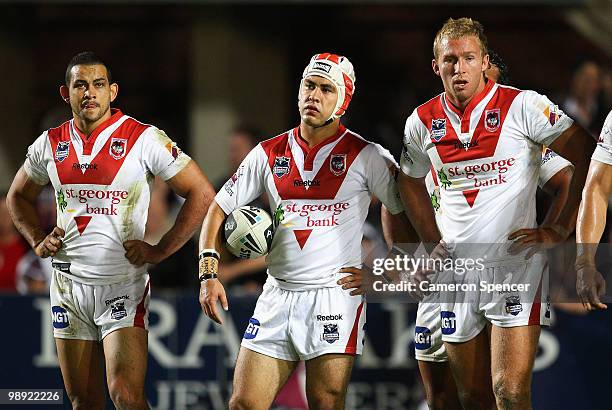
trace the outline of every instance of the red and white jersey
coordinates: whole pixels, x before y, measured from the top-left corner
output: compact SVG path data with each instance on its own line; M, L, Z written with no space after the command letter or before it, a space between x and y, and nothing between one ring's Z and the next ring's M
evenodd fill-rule
M275 220L278 224L267 260L269 274L277 286L287 289L301 289L337 286L335 274L343 267L358 267L362 265L361 246L362 233L372 194L379 198L394 215L403 211L395 180L397 165L390 153L379 145L367 141L340 124L338 133L310 149L299 135L299 128L295 128L260 144L249 153L235 174L218 193L215 199L226 214L252 201L266 191Z
M612 166L612 111L610 111L606 118L605 122L599 137L597 146L592 156L592 159Z
M532 91L523 91L489 81L482 92L474 97L462 114L451 104L443 93L417 108L407 120L405 128L404 149L401 160L402 171L410 177L424 178L432 166L438 178L441 200L444 205L444 220L441 226L442 239L448 243L507 243L509 234L521 228L531 228L536 227L535 196L542 158L542 145L549 145L574 122L546 97Z
M170 179L186 166L191 159L177 147L164 132L153 126L143 124L113 108L111 118L97 127L88 138L79 131L72 120L44 132L29 148L23 170L37 183L43 185L50 181L56 193L57 226L65 230L62 247L53 260L54 268L75 281L90 284L108 284L120 282L145 273L147 266L135 267L126 258L123 243L128 240L143 240L150 197L151 184L155 175L165 180Z
M557 154L548 147L543 147L540 171L538 179L538 187L543 188L546 183L556 174L563 169L567 167L573 168L573 164ZM432 169L425 178L426 187L431 200L438 226L441 222L439 217L444 213L444 207L440 200L440 187L436 173Z

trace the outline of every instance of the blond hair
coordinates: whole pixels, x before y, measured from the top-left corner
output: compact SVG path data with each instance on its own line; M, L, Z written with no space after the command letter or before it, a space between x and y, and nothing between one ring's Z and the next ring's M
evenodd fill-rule
M452 39L456 39L467 36L474 36L478 38L480 42L480 46L483 56L487 53L488 47L486 35L484 33L484 28L480 22L466 17L455 19L449 18L439 31L437 33L434 40L433 47L434 58L437 58L437 50L443 38Z

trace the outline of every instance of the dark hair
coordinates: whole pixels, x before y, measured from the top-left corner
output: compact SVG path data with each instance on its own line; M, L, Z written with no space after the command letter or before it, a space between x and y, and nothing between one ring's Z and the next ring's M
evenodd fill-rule
M494 65L498 68L500 75L497 81L497 83L504 85L508 85L510 81L509 69L500 56L493 50L489 49L488 51L490 64Z
M65 74L65 81L66 85L70 84L71 71L74 66L79 65L102 65L106 68L108 79L109 84L113 83L112 82L112 77L111 72L108 66L94 53L90 51L85 51L77 54L71 59L67 67Z

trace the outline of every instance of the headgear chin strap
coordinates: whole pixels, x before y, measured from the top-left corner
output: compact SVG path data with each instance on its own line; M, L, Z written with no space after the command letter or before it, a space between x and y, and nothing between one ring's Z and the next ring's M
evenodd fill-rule
M336 86L338 97L335 107L330 117L325 124L326 125L341 117L346 111L354 93L356 80L353 66L347 57L337 55L328 53L314 55L304 70L302 77L302 83L307 76L319 76L328 79Z

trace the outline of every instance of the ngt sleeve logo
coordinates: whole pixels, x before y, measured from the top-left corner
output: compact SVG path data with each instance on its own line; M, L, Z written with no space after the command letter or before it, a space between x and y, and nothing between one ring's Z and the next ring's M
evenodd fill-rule
M246 339L254 339L257 335L260 328L260 323L257 319L253 318L250 318L249 321L248 325L245 331L243 338Z
M431 333L430 329L426 327L416 326L415 329L415 333L414 344L416 349L421 350L425 350L431 348L432 344Z
M52 315L53 327L57 329L62 329L68 327L69 325L68 313L63 307L59 306L52 306Z
M448 311L441 311L441 320L442 334L449 335L455 333L456 329L456 316L454 312Z

